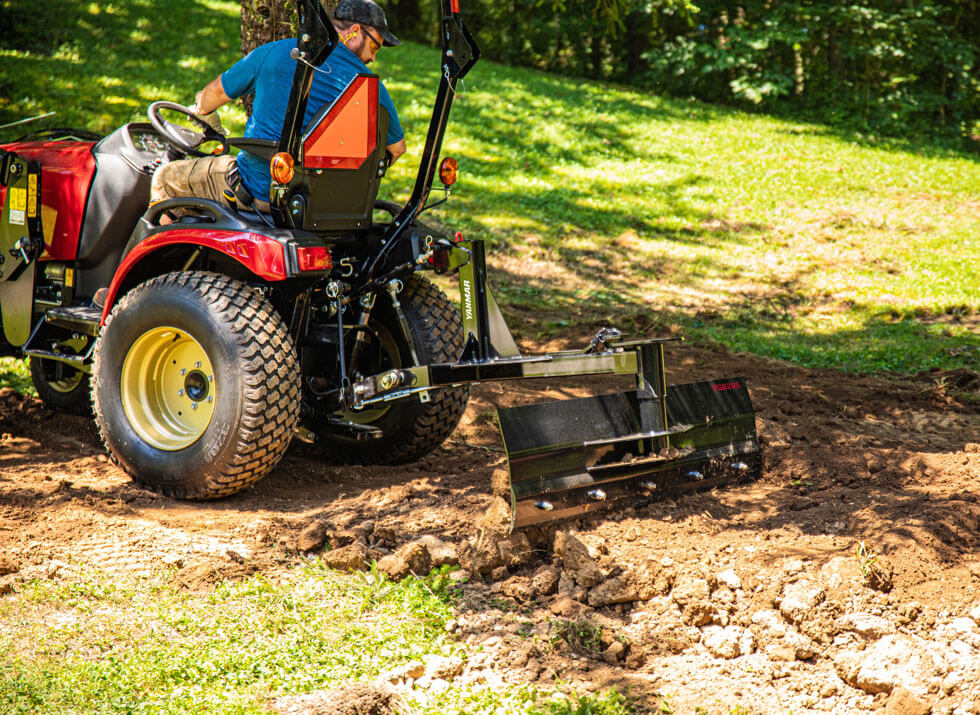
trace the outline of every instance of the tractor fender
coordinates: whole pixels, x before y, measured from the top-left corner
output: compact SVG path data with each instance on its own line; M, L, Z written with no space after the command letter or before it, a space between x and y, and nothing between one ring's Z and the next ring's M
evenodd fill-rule
M201 247L219 252L235 260L258 278L268 281L280 281L288 278L284 246L282 242L271 237L249 231L176 227L174 229L157 232L136 244L124 257L111 282L102 311L101 324L103 324L133 268L153 258L153 254L162 249L176 246Z

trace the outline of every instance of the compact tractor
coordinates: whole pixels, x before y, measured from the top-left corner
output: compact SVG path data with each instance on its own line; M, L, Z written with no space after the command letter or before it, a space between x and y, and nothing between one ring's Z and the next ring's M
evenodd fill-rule
M77 130L38 131L0 147L0 355L26 355L38 394L52 409L93 415L111 459L144 487L179 498L210 499L234 493L258 480L277 464L294 436L318 444L325 458L336 463L399 464L419 459L443 443L461 420L472 384L487 381L603 374L635 375L636 390L498 410L508 462L515 528L583 514L628 500L651 499L752 479L762 470L752 405L743 379L731 378L667 386L663 339L625 341L617 329L602 329L580 350L525 356L519 352L488 286L484 241L427 227L418 216L447 197L457 171L456 160L439 156L458 82L478 62L478 47L460 18L459 0L441 0L441 78L413 192L404 206L376 198L388 164L385 144L388 116L378 102L378 76L357 75L338 99L302 127L313 72L338 44L338 36L317 0L299 0L295 76L280 140L226 139L180 105L160 101L149 106L149 123L128 123L104 137ZM270 213L197 198L177 198L147 206L152 172L170 157L198 154L207 142L252 153L271 163ZM460 308L425 276L426 271L458 273Z

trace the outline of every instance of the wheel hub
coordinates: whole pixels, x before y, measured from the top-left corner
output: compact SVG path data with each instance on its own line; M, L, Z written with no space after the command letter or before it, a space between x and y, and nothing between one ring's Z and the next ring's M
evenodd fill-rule
M147 443L161 450L174 451L189 447L204 434L213 416L217 393L212 365L204 349L197 340L185 332L174 327L159 327L147 331L135 341L124 359L121 377L121 397L124 410L133 428Z

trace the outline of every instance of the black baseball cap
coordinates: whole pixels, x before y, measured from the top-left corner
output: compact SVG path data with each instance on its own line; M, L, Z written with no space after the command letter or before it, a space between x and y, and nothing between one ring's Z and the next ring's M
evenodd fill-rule
M389 31L383 9L377 4L371 0L340 0L332 15L334 19L353 22L364 25L368 25L378 30L385 46L397 46L401 44L400 40Z

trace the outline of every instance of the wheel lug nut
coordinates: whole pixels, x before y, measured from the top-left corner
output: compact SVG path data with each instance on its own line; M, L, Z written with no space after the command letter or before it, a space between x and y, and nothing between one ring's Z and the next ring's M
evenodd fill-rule
M208 396L207 398L207 402L210 403L212 403L214 398L212 397L214 396Z
M185 368L181 368L178 373L182 376L186 374L186 370Z
M185 394L183 389L182 388L178 390L178 394L179 396L183 396Z
M198 403L194 402L191 407L192 407L192 410L194 410L198 409Z
M199 361L195 362L195 368L200 368L202 364L201 361Z

